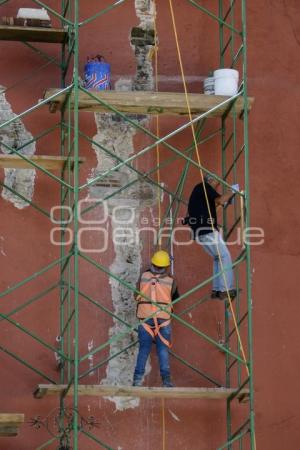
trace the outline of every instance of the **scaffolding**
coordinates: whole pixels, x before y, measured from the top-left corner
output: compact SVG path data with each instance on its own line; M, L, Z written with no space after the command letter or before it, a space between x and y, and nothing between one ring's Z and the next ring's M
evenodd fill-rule
M243 231L250 228L249 179L248 114L254 99L248 97L247 76L246 0L216 0L217 11L207 9L195 0L186 0L196 11L219 25L219 67L239 68L241 79L238 93L232 97L211 96L199 94L188 94L188 106L184 93L143 92L90 91L81 84L79 62L79 34L84 27L101 16L121 7L126 0L119 0L80 22L79 0L62 0L59 12L38 0L32 2L44 8L61 23L61 27L49 29L0 26L0 39L22 42L46 60L59 66L61 71L60 88L47 89L43 100L0 125L0 130L47 105L52 114L59 109L61 118L59 123L34 137L35 143L59 128L61 145L60 156L26 156L21 151L30 141L17 148L2 143L10 155L0 155L0 166L4 168L33 168L60 184L59 228L61 245L59 258L0 293L1 300L24 287L31 281L45 276L50 269L59 268L60 277L55 283L9 312L0 313L1 320L12 325L43 347L57 354L61 374L57 380L32 365L18 354L3 346L0 349L47 382L36 387L35 398L43 398L49 395L58 395L60 400L60 420L59 435L42 444L38 449L46 449L56 442L63 448L79 449L78 437L81 432L100 448L113 449L110 445L80 426L79 413L80 396L120 396L154 398L207 398L226 399L227 439L217 450L255 449L253 370L250 243L243 237L241 251L234 261L238 292L234 305L229 301L224 302L225 339L218 341L191 324L185 316L208 300L208 294L179 313L172 313L172 319L188 329L198 338L206 341L225 355L225 383L220 382L171 350L172 357L210 383L212 388L139 388L127 386L83 385L80 380L137 344L136 339L121 351L103 359L91 368L83 371L81 366L92 356L97 356L114 341L121 340L126 334L136 332L137 328L82 291L80 284L79 264L82 260L129 290L132 294L137 293L136 287L81 250L79 245L80 219L91 211L142 179L170 197L170 203L165 209L159 228L158 237L162 234L167 220L172 213L169 243L181 207L186 207L183 192L191 166L214 177L226 192L234 182L244 184L244 190L237 193L232 216L225 205L223 213L223 230L226 241L239 227ZM95 141L81 131L79 121L82 111L115 114L123 121L152 140L152 143L123 159ZM59 313L60 327L57 346L50 344L12 317L39 301L45 294L59 290L60 302ZM80 301L88 302L125 326L126 330L111 337L85 354L80 354L81 335L79 325ZM194 124L197 144L203 144L220 135L222 176L219 177L194 159L195 142L182 151L168 141L190 127ZM80 156L80 142L82 138L116 161L112 168L82 183L80 179L80 168L85 159ZM138 175L134 181L116 187L107 196L82 209L81 194L85 189L110 179L124 167ZM175 115L188 116L189 106L194 117L161 138L140 121L139 115ZM156 173L176 160L180 160L183 165L176 188L173 193L156 178ZM173 156L158 162L146 173L138 169L134 163L147 155L158 146L170 150ZM38 42L61 44L61 60L55 60L34 45ZM247 414L242 421L232 420L233 403L237 400L247 402ZM174 304L183 303L192 293L197 293L212 281L211 277L200 281L176 300ZM25 200L40 214L53 220L51 213L34 202L23 197L15 190L1 182L3 187ZM72 398L72 429L66 429L64 419L68 395ZM204 137L203 133L211 116L220 120L220 128ZM54 170L60 170L60 176L53 174ZM241 338L247 340L243 349Z

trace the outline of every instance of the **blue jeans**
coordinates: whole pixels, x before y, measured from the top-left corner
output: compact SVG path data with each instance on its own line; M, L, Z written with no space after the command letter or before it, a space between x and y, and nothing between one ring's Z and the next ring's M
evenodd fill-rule
M222 237L218 231L214 231L203 235L198 235L196 238L196 242L198 242L210 256L212 256L214 260L213 265L213 274L214 276L223 269L225 272L218 276L213 279L213 290L225 292L226 291L226 287L230 290L234 288L234 276L232 266L232 261L231 256L225 242ZM220 260L221 256L222 266ZM224 283L226 278L226 284Z
M147 360L151 351L153 340L152 336L148 333L142 325L139 325L138 329L139 349L136 365L134 373L134 379L142 379L145 372L145 368ZM161 378L170 377L169 353L168 348L161 340L159 336L156 336L155 339L157 355L159 360ZM166 340L170 341L171 337L171 325L169 325L164 327L160 328L160 333ZM146 321L147 325L153 326L154 324L153 318ZM159 324L165 321L163 319L158 319Z

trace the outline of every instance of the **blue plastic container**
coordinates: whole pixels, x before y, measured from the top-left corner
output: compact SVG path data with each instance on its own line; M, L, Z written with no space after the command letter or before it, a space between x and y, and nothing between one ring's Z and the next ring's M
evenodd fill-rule
M110 82L111 68L109 63L96 61L91 61L86 64L84 68L84 85L86 89L106 90L110 90Z

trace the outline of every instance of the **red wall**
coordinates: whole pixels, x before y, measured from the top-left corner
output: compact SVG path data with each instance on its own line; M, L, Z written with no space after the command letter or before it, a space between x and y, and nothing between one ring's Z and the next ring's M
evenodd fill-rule
M257 441L257 450L295 449L299 440L299 415L296 403L297 375L295 363L299 348L296 332L299 312L296 281L299 246L296 184L299 102L299 10L296 0L261 2L254 0L248 3L248 41L249 95L256 97L250 120L251 224L264 228L266 239L264 246L253 248L252 257L253 276L255 393ZM19 210L0 198L1 214L0 234L3 238L1 290L4 290L43 267L59 256L58 250L49 244L50 221L30 208ZM99 422L99 429L93 430L99 438L113 447L128 450L148 449L161 446L162 432L161 403L155 400L143 400L139 409L115 412L113 404L103 399L80 399L80 411L84 416L95 415ZM225 441L225 406L219 402L166 401L167 449L212 450ZM129 29L138 23L132 2L128 2L84 29L81 36L80 61L82 68L88 53L101 51L111 63L114 79L122 75L133 76L135 72L135 61L128 42ZM218 64L218 37L216 25L186 2L174 1L186 73L190 76L204 76ZM0 352L1 412L24 412L27 420L35 416L53 415L58 405L57 399L33 400L32 391L42 378ZM174 324L175 351L224 382L224 356L180 325ZM57 379L53 352L46 350L6 322L1 321L1 345L14 351L53 378ZM58 289L26 310L13 317L52 345L58 332ZM0 84L8 87L43 63L41 58L19 43L1 42L0 53L2 64ZM211 274L211 261L194 243L192 247L176 250L175 266L181 293ZM17 114L37 102L45 88L59 86L59 72L54 66L8 92L6 97ZM158 12L158 29L160 40L159 73L168 77L180 74L167 3L160 2ZM89 305L82 303L80 352L87 352L86 344L91 337L99 344L106 339L110 323L104 315ZM58 271L54 269L2 300L1 312L7 312L57 280ZM31 450L38 447L50 437L45 430L35 430L26 423L17 438L0 438L0 450ZM81 264L81 288L111 308L108 278ZM223 306L218 303L207 303L188 320L217 339L216 322L223 319ZM39 173L36 181L34 199L36 203L48 209L59 201L59 190L56 183ZM58 114L52 116L46 107L23 120L33 136L60 120ZM172 367L174 379L178 386L211 386L175 361ZM201 146L202 162L213 170L220 171L220 141L217 137L209 145ZM87 159L80 178L84 181L96 163L95 155L88 144L82 144L80 151ZM58 132L38 145L37 154L58 154ZM182 162L162 171L161 176L170 189L175 188ZM80 114L80 127L91 137L97 131L92 113ZM166 134L185 120L181 119L162 118L161 135ZM192 141L188 131L170 142L182 149ZM2 7L1 15L13 15L18 6L24 6L24 2L13 2ZM199 176L197 170L191 170L184 194L186 198ZM148 384L159 385L159 376L154 356ZM93 0L83 7L82 17L87 17L97 11L98 3ZM181 84L165 80L160 89L182 91ZM154 154L139 162L139 168L145 170L154 164ZM114 256L111 248L104 256L95 258L109 266ZM106 374L102 369L85 382L97 384ZM86 450L95 449L95 445L81 436L79 448ZM201 82L196 80L188 85L191 92L201 92ZM59 55L56 45L41 46L52 55ZM143 146L150 142L140 135L135 144ZM206 130L214 130L219 124L213 119ZM146 241L144 265L151 249ZM162 151L162 159L170 156L169 151ZM243 415L246 407L241 405L237 411ZM188 304L197 298L197 294L188 300ZM53 7L59 2L50 2Z
M253 275L254 299L254 328L256 407L256 415L258 448L297 448L299 440L299 431L297 425L299 416L294 388L297 382L297 356L299 349L297 334L299 307L297 300L297 264L299 253L299 238L296 231L299 227L299 214L297 208L298 191L292 180L297 176L299 138L298 133L299 100L300 92L298 80L300 71L298 54L300 34L299 25L300 12L298 2L293 0L288 2L249 2L248 10L249 48L249 90L257 98L250 122L251 166L252 222L265 228L266 242L263 247L257 247L253 253L252 263L255 271Z

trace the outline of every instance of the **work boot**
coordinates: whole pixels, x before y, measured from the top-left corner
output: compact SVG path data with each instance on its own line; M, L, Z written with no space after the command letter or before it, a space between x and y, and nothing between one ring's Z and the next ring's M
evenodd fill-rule
M232 300L237 296L237 291L236 289L232 289L228 291L231 301ZM219 298L223 300L223 299L227 299L228 297L227 291L220 291L219 294Z
M136 377L133 379L133 383L132 386L141 387L143 384L143 378L141 377Z
M211 299L219 298L219 295L220 291L214 290L212 290L211 293Z
M166 377L162 377L162 385L163 387L167 387L170 388L175 387L171 380L171 377L169 376L164 376Z

